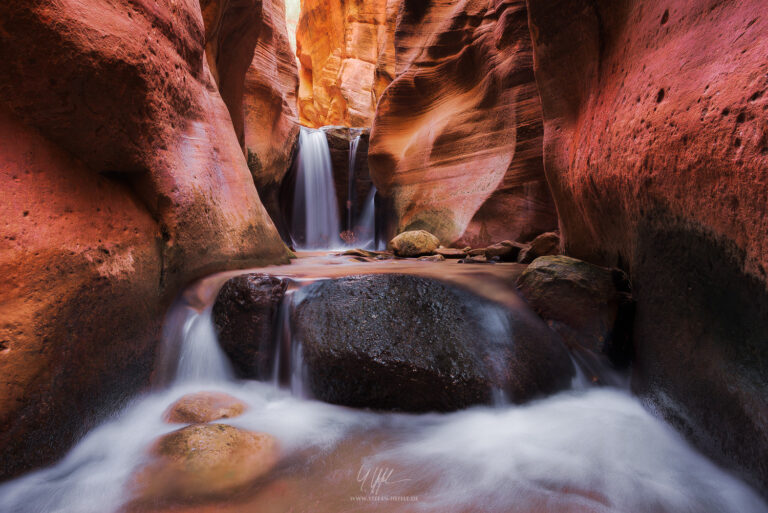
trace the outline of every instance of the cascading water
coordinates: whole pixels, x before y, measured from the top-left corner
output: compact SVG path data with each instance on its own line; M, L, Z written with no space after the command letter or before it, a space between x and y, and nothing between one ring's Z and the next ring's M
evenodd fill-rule
M239 428L269 433L278 438L285 464L273 481L262 483L230 503L226 496L200 510L228 513L259 513L267 511L330 513L378 511L448 513L483 512L559 513L563 512L632 513L766 513L768 506L753 490L693 450L679 434L648 411L626 391L584 386L521 406L477 407L449 414L410 415L356 410L304 399L272 384L233 379L217 341L209 310L223 277L214 277L195 286L185 297L205 298L196 306L180 301L167 315L165 359L166 384L138 399L82 439L61 462L0 485L0 510L4 513L137 513L175 510L130 507L135 479L147 460L148 448L161 436L183 426L163 422L163 411L186 393L220 390L249 405L243 416L221 421ZM285 382L296 381L300 345L290 339L291 293L283 304L283 339L275 343L283 355L294 354ZM182 510L198 512L194 503Z
M301 250L330 249L342 247L340 236L341 229L338 208L338 202L334 182L330 152L325 132L301 126L297 164L297 170L293 209L292 236L295 247Z
M378 250L376 242L375 219L375 197L377 190L373 185L365 201L365 205L363 209L354 231L357 237L360 242L359 246L364 249L371 250Z
M355 201L356 197L355 190L356 161L357 153L361 136L357 135L350 141L349 158L348 186L347 217L347 225L348 229L352 230L354 226L354 219Z

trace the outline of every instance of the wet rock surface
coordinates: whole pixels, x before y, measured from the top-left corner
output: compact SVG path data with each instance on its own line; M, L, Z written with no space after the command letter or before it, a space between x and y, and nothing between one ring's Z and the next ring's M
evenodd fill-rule
M583 261L564 256L548 256L538 258L522 273L518 280L519 290L528 303L553 329L559 333L571 348L582 348L597 354L603 354L620 363L627 363L631 356L629 344L632 316L631 286L626 275L622 271L593 265Z
M237 276L227 281L220 290L213 308L213 318L220 344L229 357L235 369L242 378L263 379L270 377L273 367L273 345L276 334L276 323L280 306L287 287L286 280L264 274L253 273Z
M448 411L491 402L493 393L503 391L513 402L520 402L567 387L573 374L572 364L562 342L533 312L523 307L512 311L498 304L481 298L461 288L430 279L400 274L354 276L314 283L297 292L293 321L295 334L302 343L308 383L312 393L321 400L349 406L408 411Z
M168 499L195 499L220 496L237 490L269 472L277 462L279 454L277 441L268 434L251 432L223 424L196 424L162 436L151 449L152 462L138 474L136 486L139 500L148 501Z
M168 423L205 423L227 418L231 418L239 416L247 409L246 405L230 395L219 392L200 392L186 395L170 406L163 416Z

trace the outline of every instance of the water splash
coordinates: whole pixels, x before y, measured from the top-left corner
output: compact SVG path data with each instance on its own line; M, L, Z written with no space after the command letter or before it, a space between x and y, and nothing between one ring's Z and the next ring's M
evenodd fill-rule
M292 236L295 247L300 250L333 249L342 247L340 236L340 224L337 197L333 177L331 158L326 135L323 131L301 127L297 163L297 171L293 210Z

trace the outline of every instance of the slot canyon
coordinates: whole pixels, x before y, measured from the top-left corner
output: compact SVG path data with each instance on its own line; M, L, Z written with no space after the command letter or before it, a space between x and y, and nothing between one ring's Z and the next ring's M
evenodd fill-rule
M0 306L0 513L334 513L375 511L465 513L768 513L768 10L763 0L40 0L0 4L0 178L3 189Z

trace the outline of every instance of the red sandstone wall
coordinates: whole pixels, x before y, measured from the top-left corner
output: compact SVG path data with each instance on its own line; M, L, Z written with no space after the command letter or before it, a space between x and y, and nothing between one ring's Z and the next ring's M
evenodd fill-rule
M258 198L232 119L208 67L204 52L206 41L218 76L242 82L251 58L229 48L230 41L255 40L248 22L257 2L228 2L235 12L222 12L215 37L206 31L198 0L140 0L132 2L82 2L78 0L45 0L37 2L5 2L0 5L0 183L5 196L0 208L3 244L0 250L2 272L0 332L0 479L45 462L66 448L97 415L147 383L164 310L183 284L217 269L284 260L287 253ZM235 98L239 88L221 85L225 99Z
M619 265L631 273L637 296L635 390L654 401L663 412L700 446L764 486L768 485L768 355L766 348L768 240L768 22L764 0L645 1L528 0L545 128L545 167L559 212L564 243L568 254L600 263Z

